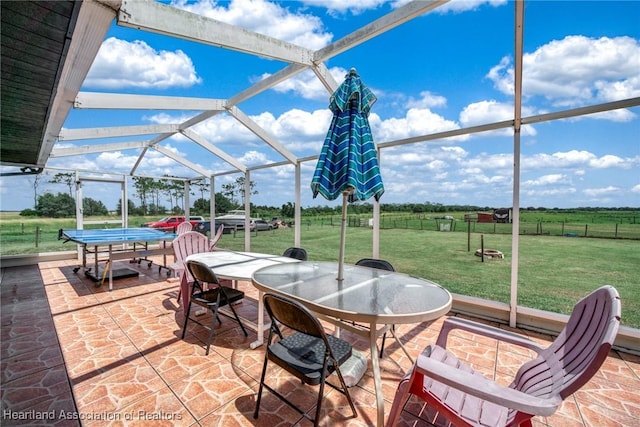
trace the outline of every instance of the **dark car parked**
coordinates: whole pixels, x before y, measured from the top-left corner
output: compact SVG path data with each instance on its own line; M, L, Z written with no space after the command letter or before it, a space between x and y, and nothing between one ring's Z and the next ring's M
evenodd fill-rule
M209 221L201 221L195 225L194 230L199 232L209 237L213 236L212 235L211 230L211 222ZM224 224L218 223L216 223L216 230L217 232L218 228L224 226Z

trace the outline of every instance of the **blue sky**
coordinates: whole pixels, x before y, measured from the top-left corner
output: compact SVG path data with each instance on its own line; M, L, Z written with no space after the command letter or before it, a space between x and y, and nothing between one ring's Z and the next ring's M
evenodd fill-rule
M353 66L378 98L369 116L375 143L380 143L504 120L513 115L512 95L514 3L505 1L454 1L330 59L326 64L338 83ZM640 1L527 1L525 11L524 46L523 117L640 96ZM522 128L521 207L640 206L640 108L635 108L526 126ZM288 64L124 27L113 24L81 90L85 91L227 99ZM512 206L513 136L509 129L492 132L386 148L381 151L381 171L386 190L381 203L421 203L466 204L495 207ZM262 0L235 0L228 2L202 1L194 2L178 1L172 5L315 50L334 42L405 3L374 0L320 0L269 2ZM309 70L237 106L298 157L318 155L332 116L327 108L330 95ZM196 126L197 133L250 166L279 162L284 159L228 115L222 114ZM72 110L64 126L68 129L158 123L179 123L198 112ZM277 167L251 172L258 194L251 197L254 204L277 206L293 201L294 167ZM137 150L52 159L47 166L127 173L138 158ZM33 189L28 178L4 177L0 185L2 210L18 210L33 206ZM161 144L214 173L232 170L229 165L179 136ZM194 173L152 149L136 172L150 176L172 175L193 177ZM114 210L119 194L118 187L88 183L84 193ZM312 198L309 186L316 161L302 164L302 207L339 203ZM59 147L119 141L115 140L60 142ZM41 185L39 191L65 192L65 185ZM237 178L238 174L216 177L216 187ZM129 197L139 204L132 190Z

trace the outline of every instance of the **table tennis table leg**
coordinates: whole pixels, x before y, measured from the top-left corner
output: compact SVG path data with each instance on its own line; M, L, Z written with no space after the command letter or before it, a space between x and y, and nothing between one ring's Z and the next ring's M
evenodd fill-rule
M96 281L98 279L99 269L98 249L98 246L94 246L94 269Z
M106 266L104 267L109 269L109 291L112 291L113 283L113 270L111 265L112 263L112 246L113 245L109 244L109 248L108 261Z

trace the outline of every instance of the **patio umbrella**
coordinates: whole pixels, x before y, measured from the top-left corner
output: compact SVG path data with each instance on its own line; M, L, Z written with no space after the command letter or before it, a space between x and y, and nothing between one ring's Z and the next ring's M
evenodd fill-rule
M344 81L331 96L329 108L334 114L323 145L311 184L314 199L319 193L328 200L333 200L343 195L338 280L343 280L344 250L345 246L347 207L347 201L365 200L373 196L377 201L382 196L384 189L379 170L376 146L373 140L368 120L369 111L377 98L362 82L356 71L353 67L346 76Z

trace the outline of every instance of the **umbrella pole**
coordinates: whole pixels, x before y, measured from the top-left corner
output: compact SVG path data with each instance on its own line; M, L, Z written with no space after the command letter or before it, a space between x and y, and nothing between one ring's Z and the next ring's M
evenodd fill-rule
M343 194L342 217L341 220L341 228L340 247L338 269L338 274L337 281L343 281L344 259L345 252L346 234L347 207L347 203L349 191L344 191Z

